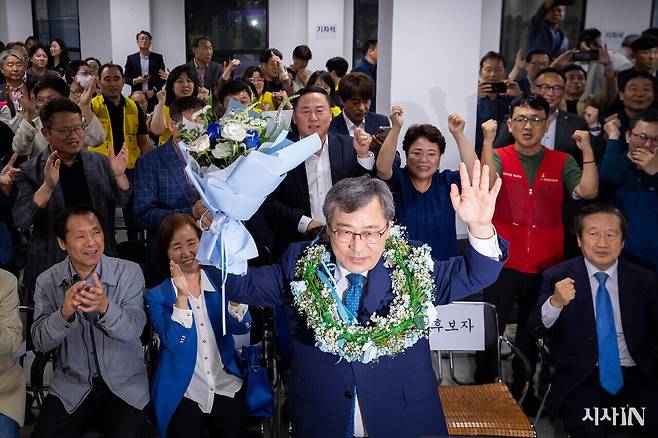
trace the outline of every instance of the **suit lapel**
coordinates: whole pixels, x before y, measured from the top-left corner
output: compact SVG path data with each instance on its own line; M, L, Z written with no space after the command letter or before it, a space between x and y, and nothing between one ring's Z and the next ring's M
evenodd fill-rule
M339 181L342 177L337 172L342 168L343 162L342 149L339 143L337 138L330 133L328 133L328 143L327 152L329 155L330 167L332 182L334 184Z
M575 299L578 306L578 316L582 318L583 328L589 331L589 336L596 340L596 325L594 313L594 307L593 296L587 271L582 255L574 264L570 273L571 278L575 281L575 288L576 290Z
M626 264L620 260L618 264L617 280L618 282L618 294L621 320L624 333L624 337L628 346L629 352L633 350L632 342L634 337L630 335L635 329L635 320L633 317L633 310L642 309L642 305L635 302L636 297L631 286L634 282L629 273Z
M362 313L368 317L376 312L381 306L386 297L391 292L391 281L389 273L383 264L383 256L377 264L368 274L365 295L363 299L362 309Z

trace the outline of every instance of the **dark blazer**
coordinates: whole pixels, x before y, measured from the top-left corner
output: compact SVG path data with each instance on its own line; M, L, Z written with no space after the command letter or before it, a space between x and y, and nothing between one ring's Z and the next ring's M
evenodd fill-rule
M65 258L66 254L58 246L55 231L55 220L60 212L65 208L64 196L60 185L58 184L44 208L39 208L33 201L34 194L43 183L45 162L51 152L49 146L32 159L20 165L21 172L16 179L14 188L16 196L13 212L14 223L17 228L25 230L32 228L32 233L29 240L25 267L23 284L29 291L33 290L37 276L44 271ZM117 255L115 242L114 223L115 209L118 204L126 205L130 197L130 190L121 190L117 185L107 157L96 153L80 150L85 177L91 196L92 206L102 219L105 242L105 255Z
M572 137L573 133L577 130L588 130L586 121L581 117L575 114L566 112L558 109L556 127L555 150L567 153L573 156L579 164L582 164L582 155L580 151L577 147L575 141ZM506 121L503 125L499 127L497 136L494 142L494 148L498 148L508 146L516 141L509 130ZM592 146L594 147L596 141L592 138Z
M365 131L370 134L377 134L379 126L390 126L389 120L386 116L369 111L365 118ZM331 132L348 136L349 134L346 122L342 113L332 119L329 130Z
M226 286L228 300L262 306L282 306L291 334L291 366L289 384L290 411L296 437L344 437L351 412L353 387L357 385L359 402L366 429L371 436L383 438L416 438L420 436L447 435L445 423L437 390L438 383L432 368L428 339L422 339L403 353L392 357L386 356L373 363L349 362L315 348L314 334L307 327L305 318L299 314L293 303L290 282L295 279L295 264L309 242L298 242L290 246L279 263L249 270L245 276L229 275ZM446 261L435 261L433 274L436 295L435 304L445 304L476 292L495 281L504 263L481 255L467 244L464 257L456 257ZM386 312L392 300L390 270L384 267L383 257L368 274L362 305L358 313L360 323L366 323L375 312ZM222 274L214 268L208 268L207 272L217 282ZM499 240L503 255L507 257L507 243Z
M562 404L572 391L587 379L594 372L598 356L598 345L592 293L584 260L582 256L560 263L544 272L541 293L535 308L530 314L528 326L532 334L537 337L549 337L552 358L556 368L556 372L548 401L548 406L554 414L558 415ZM618 266L618 281L621 316L625 339L631 356L650 384L658 388L658 357L652 352L649 341L658 342L658 294L656 276L648 270L620 259ZM564 307L552 328L545 328L541 318L541 306L553 293L555 283L568 277L574 280L576 291L574 300Z
M171 319L177 299L170 277L154 288L149 290L145 295L149 315L154 329L161 338L160 354L151 387L151 399L153 403L160 435L164 437L171 417L183 398L193 376L197 358L197 337L195 320L189 329ZM215 292L204 292L207 311L220 354L221 362L227 372L242 379L238 356L235 349L233 334L239 335L248 333L251 326L251 316L248 311L240 322L226 309L227 333L222 337L221 287L214 283ZM227 300L225 307L229 306Z
M165 64L162 55L154 52L149 52L149 68L148 73L149 75L148 90L159 90L163 88L165 84L164 80L159 77L159 70L165 70ZM133 85L133 79L142 75L140 56L139 52L128 55L125 66L124 75L126 84L131 85L131 91L133 92L142 90L142 85Z
M135 169L134 180L133 209L136 223L142 228L146 228L153 236L162 221L172 213L181 213L192 214L192 207L199 198L185 174L182 160L174 148L176 147L171 139L161 146L138 158Z
M297 232L298 223L303 215L311 217L311 210L307 177L305 164L301 163L287 174L284 180L266 200L261 210L262 210L271 226L276 228L277 253L281 254L288 246L292 242L303 240L305 236ZM354 177L372 172L358 164L356 152L352 144L352 137L330 133L328 133L328 150L333 184L345 178Z
M206 68L205 79L203 84L200 84L211 92L209 93L214 93L214 88L217 81L223 72L223 66L216 62L210 61ZM186 64L196 73L196 67L193 60Z

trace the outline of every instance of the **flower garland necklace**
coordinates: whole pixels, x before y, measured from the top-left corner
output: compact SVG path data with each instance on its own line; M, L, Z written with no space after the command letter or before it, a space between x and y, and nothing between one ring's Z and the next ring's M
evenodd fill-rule
M384 267L392 269L391 276L393 298L387 315L372 314L369 324L363 325L355 321L347 321L341 315L335 289L335 283L329 269L331 255L324 245L312 245L306 248L296 267L296 276L302 280L290 282L295 304L306 318L308 327L315 333L316 347L322 351L340 356L350 362L355 361L367 363L386 355L393 356L412 346L420 339L428 337L430 324L436 319L436 311L433 303L435 287L431 273L434 266L428 246L411 247L404 235L404 227L393 226L386 242L384 254ZM331 277L332 283L326 280Z

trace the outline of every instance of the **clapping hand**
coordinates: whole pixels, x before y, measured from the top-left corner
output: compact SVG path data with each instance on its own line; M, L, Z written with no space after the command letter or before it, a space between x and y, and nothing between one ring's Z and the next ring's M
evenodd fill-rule
M359 128L357 128L354 133L353 146L359 158L366 158L370 156L370 146L372 142L372 136L363 130Z
M58 151L53 151L48 157L44 169L44 182L49 189L52 190L56 187L59 181L59 172L61 161L58 157Z
M450 196L455 213L469 226L469 231L474 237L482 239L491 238L494 234L494 229L492 223L492 219L495 209L496 199L503 181L498 177L490 191L489 188L489 165L484 165L481 170L479 159L474 161L472 172L472 176L469 180L466 165L462 162L459 169L461 182L461 194L456 184L451 184Z
M189 286L180 266L176 263L170 259L170 272L172 280L178 291L179 298L182 295L186 297L189 291Z
M102 315L106 313L109 306L109 301L106 295L103 287L96 273L92 273L92 279L95 286L90 286L86 284L78 290L76 297L78 302L80 303L79 310L85 313L97 312Z
M110 163L111 168L116 178L120 177L124 175L128 164L128 146L124 143L118 155L115 155L114 148L111 144L108 148L108 151Z

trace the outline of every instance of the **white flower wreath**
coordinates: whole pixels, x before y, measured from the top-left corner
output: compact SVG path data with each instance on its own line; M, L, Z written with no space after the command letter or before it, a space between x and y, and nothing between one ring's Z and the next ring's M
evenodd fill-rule
M290 282L295 304L306 318L308 327L314 332L317 348L350 361L370 362L386 355L393 356L412 346L420 339L428 336L430 326L436 318L436 311L433 303L435 288L432 273L434 266L429 246L411 247L404 235L404 227L392 226L384 254L384 267L391 269L392 291L394 298L386 315L372 314L369 324L363 325L357 322L350 323L343 320L339 315L337 304L328 286L321 279L317 272L329 273L330 253L324 245L312 245L306 248L304 254L297 262L296 275L301 280Z

